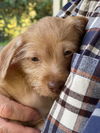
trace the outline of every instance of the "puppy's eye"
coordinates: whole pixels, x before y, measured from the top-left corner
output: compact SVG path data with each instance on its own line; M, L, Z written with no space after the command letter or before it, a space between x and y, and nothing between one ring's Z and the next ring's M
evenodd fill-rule
M73 54L73 52L69 50L65 50L67 51L64 51L64 56L69 56Z
M40 60L36 57L34 57L33 56L32 61L36 62Z

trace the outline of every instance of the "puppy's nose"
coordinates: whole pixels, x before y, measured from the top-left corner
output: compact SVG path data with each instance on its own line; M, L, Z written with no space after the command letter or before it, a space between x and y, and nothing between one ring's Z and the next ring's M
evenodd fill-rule
M60 92L64 86L64 83L66 82L62 81L49 81L48 83L48 87L52 92L56 93L60 93Z

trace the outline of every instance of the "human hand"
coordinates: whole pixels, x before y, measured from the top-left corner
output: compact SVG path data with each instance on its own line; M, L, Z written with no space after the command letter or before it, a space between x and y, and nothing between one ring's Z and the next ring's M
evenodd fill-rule
M36 129L21 125L21 124L11 121L7 120L7 119L19 121L25 122L32 121L38 121L41 117L39 113L35 110L33 110L33 109L20 104L2 95L0 95L0 133L40 133L40 131Z

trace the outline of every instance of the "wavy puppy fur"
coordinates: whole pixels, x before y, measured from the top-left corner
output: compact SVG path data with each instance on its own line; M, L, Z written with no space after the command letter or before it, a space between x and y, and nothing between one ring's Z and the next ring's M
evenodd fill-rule
M7 96L7 97L12 98L21 103L28 106L33 107L39 110L43 116L44 117L46 116L51 106L54 99L59 96L60 91L61 91L68 76L70 69L70 65L72 57L72 54L78 50L80 46L80 41L82 38L83 33L84 35L85 28L87 21L87 19L83 17L72 17L70 16L65 19L53 17L46 17L42 19L28 28L26 31L14 39L1 51L0 56L0 93Z

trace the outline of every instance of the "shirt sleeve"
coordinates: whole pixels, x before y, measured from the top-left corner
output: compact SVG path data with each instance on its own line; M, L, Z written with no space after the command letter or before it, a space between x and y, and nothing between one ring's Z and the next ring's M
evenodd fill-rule
M99 133L100 131L100 101L99 101L91 116L85 125L83 131L80 133Z

